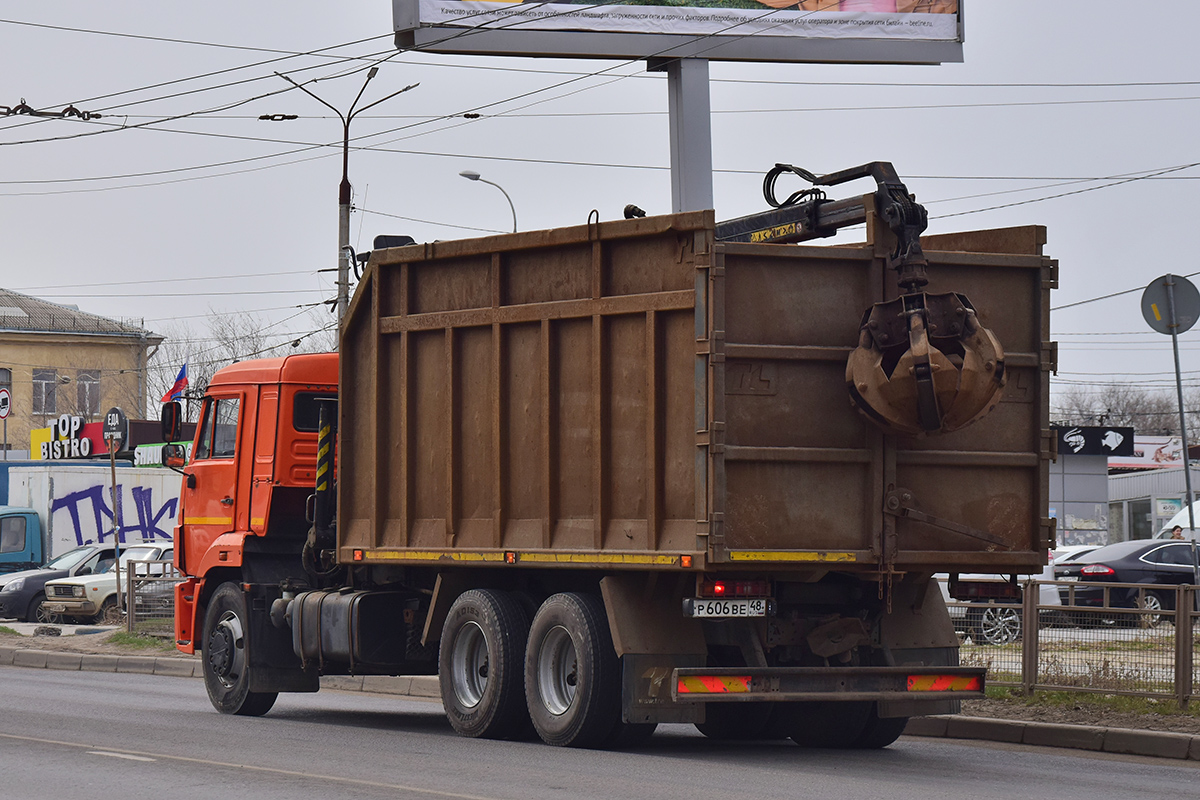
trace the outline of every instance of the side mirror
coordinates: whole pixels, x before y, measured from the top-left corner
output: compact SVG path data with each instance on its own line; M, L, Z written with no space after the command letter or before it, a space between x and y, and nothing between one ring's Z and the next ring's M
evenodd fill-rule
M182 468L186 462L186 450L184 446L179 444L165 444L162 449L162 463L167 467L178 470Z
M76 574L76 576L83 576L92 574L92 567L83 566Z
M186 446L179 444L165 444L162 449L161 458L163 465L185 476L187 489L194 489L196 485L196 479L194 474L185 472L183 468L186 462Z
M183 414L182 405L179 401L173 401L163 404L160 419L162 441L171 442L179 439L182 433Z

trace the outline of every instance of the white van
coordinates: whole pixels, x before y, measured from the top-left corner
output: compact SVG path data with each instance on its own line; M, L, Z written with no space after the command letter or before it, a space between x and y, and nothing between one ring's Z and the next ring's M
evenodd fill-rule
M1172 539L1172 529L1177 525L1182 528L1182 535L1184 539L1200 539L1200 533L1197 529L1189 527L1189 509L1185 507L1170 519L1163 529L1155 535L1155 539ZM1192 503L1192 513L1196 522L1200 525L1200 500Z

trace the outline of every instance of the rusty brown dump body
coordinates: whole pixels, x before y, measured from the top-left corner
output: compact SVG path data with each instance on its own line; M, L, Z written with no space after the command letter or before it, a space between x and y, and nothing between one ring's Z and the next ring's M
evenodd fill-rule
M1000 404L980 421L958 432L921 438L885 435L850 405L844 374L866 309L897 294L894 274L884 266L890 235L870 217L867 244L834 246L723 244L716 241L711 211L376 251L350 309L342 339L338 559L345 563L532 565L616 569L833 569L846 572L913 571L1036 571L1053 537L1047 510L1049 301L1057 266L1042 255L1043 229L1034 227L923 237L932 292L963 292L1005 349L1007 382Z

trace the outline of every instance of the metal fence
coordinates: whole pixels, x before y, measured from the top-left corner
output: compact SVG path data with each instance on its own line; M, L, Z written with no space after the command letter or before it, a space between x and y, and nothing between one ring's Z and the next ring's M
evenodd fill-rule
M170 560L128 561L128 567L124 575L126 584L126 629L130 633L174 636L174 586L183 579Z
M987 666L989 684L1020 687L1026 694L1038 690L1130 695L1175 701L1185 710L1196 695L1200 657L1200 637L1195 629L1200 616L1196 609L1197 587L1187 586L1079 582L1051 582L1032 580L1023 583L1022 603L948 603L962 642L959 658L964 665ZM1040 586L1056 586L1061 605L1039 604ZM1078 595L1092 588L1104 590L1090 595L1102 595L1102 605L1083 605Z

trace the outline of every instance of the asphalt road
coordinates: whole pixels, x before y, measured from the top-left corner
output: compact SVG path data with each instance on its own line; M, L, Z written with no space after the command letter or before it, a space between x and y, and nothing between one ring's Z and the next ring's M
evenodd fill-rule
M437 702L328 691L313 695L284 695L268 717L251 719L223 717L210 709L201 681L155 676L0 668L0 795L6 800L45 800L56 797L183 799L239 797L257 800L294 800L298 797L419 799L544 800L563 798L855 798L886 797L892 800L1047 797L1088 800L1194 797L1200 764L994 744L904 738L887 750L870 752L804 750L787 743L732 745L705 740L690 726L663 726L648 744L634 753L554 749L538 743L465 740L452 734Z

